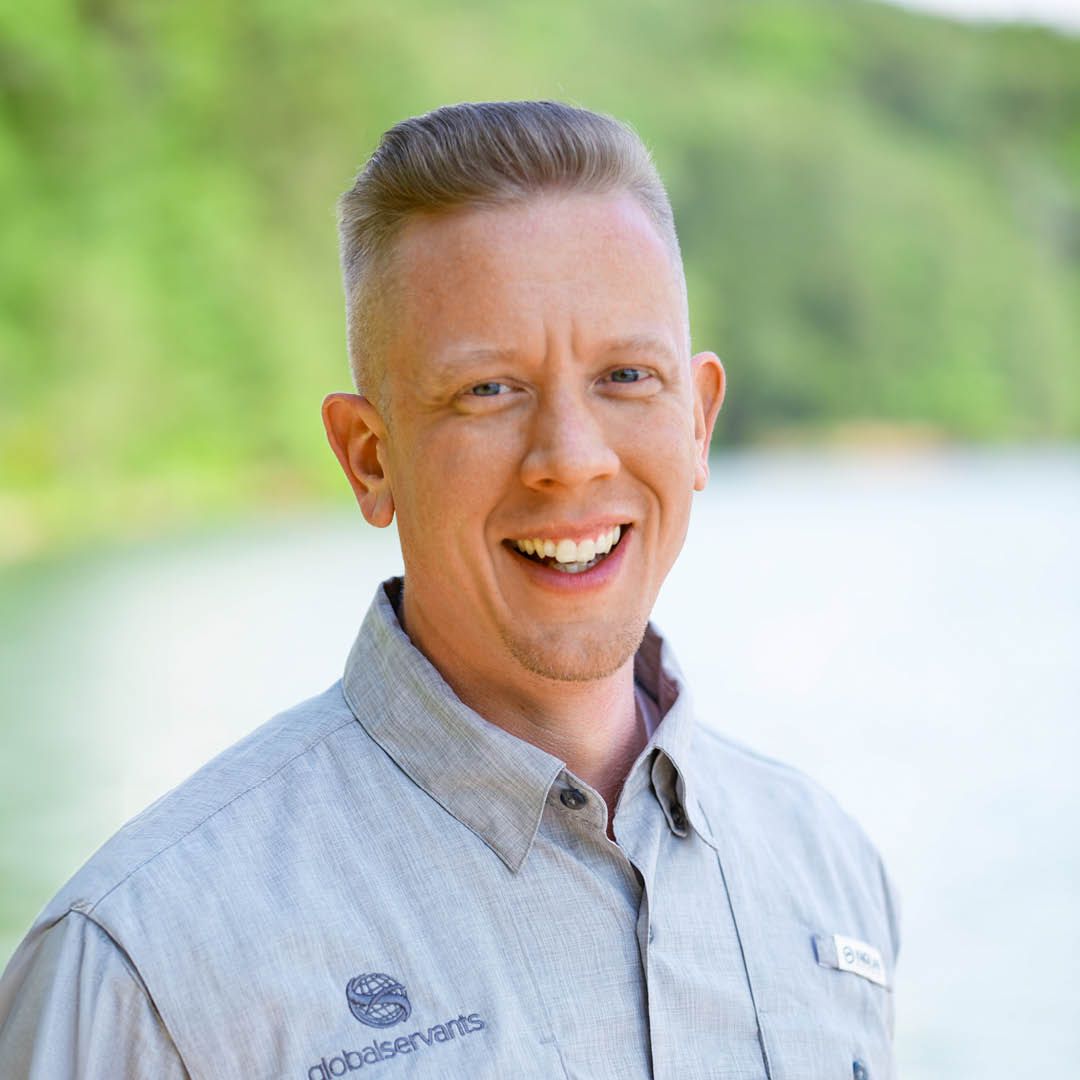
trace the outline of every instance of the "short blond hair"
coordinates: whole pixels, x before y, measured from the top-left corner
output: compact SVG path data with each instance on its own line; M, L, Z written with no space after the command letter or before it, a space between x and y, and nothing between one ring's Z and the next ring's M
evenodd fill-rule
M410 215L519 203L543 192L560 191L599 194L627 192L639 201L681 267L671 203L647 148L631 127L607 115L553 101L514 101L454 104L402 121L387 131L351 187L338 201L340 250L345 293L348 350L354 383L360 393L382 393L375 357L382 345L374 309L384 292L394 240Z

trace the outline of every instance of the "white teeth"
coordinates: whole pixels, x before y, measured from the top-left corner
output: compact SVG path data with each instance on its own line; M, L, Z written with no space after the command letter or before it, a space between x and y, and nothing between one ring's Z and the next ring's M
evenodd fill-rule
M569 539L554 540L526 539L514 541L515 546L524 553L544 558L554 558L564 569L574 565L577 573L576 565L590 563L598 556L606 555L617 543L621 535L621 527L617 525L593 538L579 542Z
M577 545L573 540L563 539L556 544L555 558L557 562L564 563L569 563L579 561L577 554Z

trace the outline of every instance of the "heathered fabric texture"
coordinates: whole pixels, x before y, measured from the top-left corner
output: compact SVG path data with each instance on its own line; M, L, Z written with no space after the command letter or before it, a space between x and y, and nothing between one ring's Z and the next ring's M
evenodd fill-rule
M696 725L688 695L665 644L651 628L637 656L636 678L663 718L627 778L615 815L616 845L607 840L605 803L557 759L490 724L462 704L401 631L391 598L402 588L396 579L379 588L338 685L263 725L137 817L104 846L45 909L0 979L0 1077L15 1078L218 1078L324 1080L334 1076L718 1080L849 1080L861 1065L870 1080L892 1079L892 989L818 961L814 943L840 933L880 949L890 986L898 939L894 902L878 856L857 826L807 778Z

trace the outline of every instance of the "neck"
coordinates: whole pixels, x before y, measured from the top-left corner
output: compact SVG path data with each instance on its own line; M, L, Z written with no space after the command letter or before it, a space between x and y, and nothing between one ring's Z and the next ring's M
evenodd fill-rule
M461 701L485 719L563 761L568 769L598 792L608 805L609 836L616 802L627 773L648 740L636 706L632 656L614 672L595 679L576 681L554 679L517 668L512 679L463 661L454 651L451 639L441 638L421 632L422 619L411 619L406 604L398 606L398 619L414 644L435 667Z
M644 729L637 712L633 686L633 659L611 676L586 683L565 683L547 679L531 693L522 694L520 686L510 689L490 684L475 684L469 679L446 678L460 699L481 716L512 734L535 745L565 762L568 769L598 792L608 805L610 823L625 776L646 742Z

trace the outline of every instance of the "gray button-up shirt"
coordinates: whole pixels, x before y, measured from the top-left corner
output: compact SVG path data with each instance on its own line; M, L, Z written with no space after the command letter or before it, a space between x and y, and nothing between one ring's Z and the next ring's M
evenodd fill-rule
M42 913L0 980L0 1076L17 1077L321 1079L353 1075L437 1078L840 1080L892 1078L892 978L898 938L894 902L877 854L856 825L808 779L695 723L689 698L665 644L651 628L636 658L636 679L663 718L625 781L609 841L604 800L557 759L480 718L460 701L400 629L392 602L400 582L379 588L339 683L260 728L136 818L98 852Z

